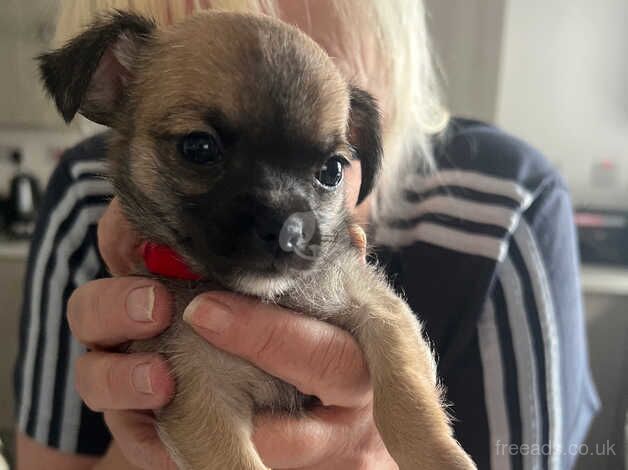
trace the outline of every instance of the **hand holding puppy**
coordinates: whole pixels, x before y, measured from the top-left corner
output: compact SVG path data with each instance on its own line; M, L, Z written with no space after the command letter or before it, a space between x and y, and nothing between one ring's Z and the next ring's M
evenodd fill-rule
M397 467L387 452L375 427L372 415L372 390L362 354L351 336L337 327L273 306L232 294L209 293L201 295L193 316L197 333L219 348L247 359L268 372L300 388L303 392L319 396L326 406L317 407L313 415L303 419L257 415L253 440L265 464L272 468L348 468L393 469ZM155 354L118 354L107 350L128 341L156 336L169 325L171 312L171 300L166 289L155 281L134 277L118 277L93 281L77 289L70 300L68 315L73 334L94 350L82 357L77 366L76 381L80 394L89 407L103 412L114 438L114 447L108 458L124 458L141 469L176 469L155 431L151 410L157 410L168 403L175 386L164 360ZM110 271L122 276L131 272L133 266L141 262L138 247L139 241L124 219L115 198L99 223L99 246ZM231 319L222 322L222 332L210 322L216 318L215 301L231 309Z

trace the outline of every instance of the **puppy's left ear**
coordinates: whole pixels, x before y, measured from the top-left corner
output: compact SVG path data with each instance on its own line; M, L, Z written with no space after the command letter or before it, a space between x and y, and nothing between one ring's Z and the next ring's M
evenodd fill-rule
M380 113L375 98L367 92L357 87L350 87L350 110L349 141L355 149L361 164L362 181L359 194L358 203L363 201L373 188L382 163L382 129Z

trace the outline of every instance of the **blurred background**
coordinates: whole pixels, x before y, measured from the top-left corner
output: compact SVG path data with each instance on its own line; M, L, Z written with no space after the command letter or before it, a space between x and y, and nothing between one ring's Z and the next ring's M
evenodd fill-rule
M614 456L582 456L579 469L614 470L626 468L626 431L628 396L628 0L425 0L429 14L429 24L444 80L444 88L453 114L492 122L538 147L562 173L572 193L580 240L582 264L582 294L586 302L592 370L603 406L589 433L588 443L616 443ZM0 357L0 435L10 449L12 421L12 367L16 349L18 313L30 230L36 202L62 150L82 138L79 128L65 125L41 92L32 58L46 47L52 35L56 2L52 0L0 0Z

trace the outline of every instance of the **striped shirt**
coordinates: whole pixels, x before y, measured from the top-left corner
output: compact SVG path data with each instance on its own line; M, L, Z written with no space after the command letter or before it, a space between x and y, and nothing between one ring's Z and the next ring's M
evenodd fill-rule
M424 325L437 356L439 372L453 416L456 437L482 469L566 469L572 466L576 457L569 452L570 445L582 443L598 404L588 365L583 311L579 288L577 247L569 195L562 180L541 155L524 143L486 124L455 118L444 136L434 142L437 171L427 176L418 172L400 184L398 205L375 226L376 258L387 270L396 289L403 294ZM73 362L85 349L70 335L64 309L71 291L84 282L106 275L96 241L96 224L111 196L111 187L102 177L105 142L99 135L68 151L50 181L30 253L22 315L21 345L15 373L19 429L39 442L67 453L102 454L110 441L102 416L87 409L73 389Z

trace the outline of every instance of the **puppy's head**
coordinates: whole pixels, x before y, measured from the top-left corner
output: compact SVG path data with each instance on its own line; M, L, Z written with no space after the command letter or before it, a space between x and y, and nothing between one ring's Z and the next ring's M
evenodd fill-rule
M324 51L298 29L265 17L219 12L200 14L168 29L158 29L150 20L134 15L119 12L102 18L62 48L39 57L43 80L66 122L78 113L114 129L109 158L113 182L127 215L138 230L149 239L169 245L183 255L195 270L231 286L254 293L285 284L286 273L293 268L308 268L332 256L340 230L345 230L343 170L352 159L360 159L362 170L360 200L367 196L374 184L381 157L379 113L370 95L347 84Z

